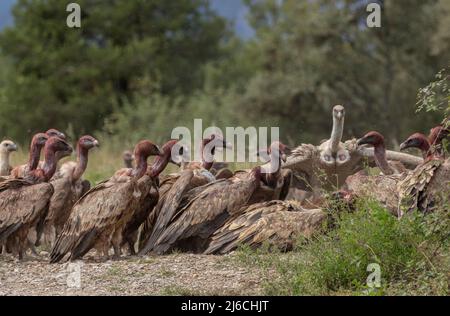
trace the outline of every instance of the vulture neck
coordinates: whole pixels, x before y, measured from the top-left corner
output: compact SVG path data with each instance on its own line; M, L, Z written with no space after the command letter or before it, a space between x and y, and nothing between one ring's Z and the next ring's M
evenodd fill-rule
M336 155L339 149L339 146L342 139L343 134L344 118L339 119L333 116L333 126L330 141L330 148L333 155Z
M35 170L37 167L39 163L40 156L40 152L42 147L37 145L34 143L33 142L30 146L30 151L29 156L28 167L30 171Z
M385 175L392 175L395 171L390 167L386 158L386 152L384 144L379 144L374 147L374 157L376 164Z
M72 181L76 181L79 180L85 171L87 167L88 161L88 149L87 149L83 147L78 144L77 149L77 162L75 170L72 177Z
M150 175L153 179L154 178L158 177L161 172L165 169L169 162L171 153L170 151L166 153L164 153L164 156L157 156L154 161L151 167Z
M1 151L0 154L0 173L1 175L5 175L9 172L10 164L9 158L10 154L8 151Z
M270 164L270 171L274 172L266 173L264 177L267 185L272 187L276 186L277 182L280 172L282 163L280 158L276 155L271 155ZM278 164L277 165L273 162L278 162Z
M206 145L202 144L201 149L202 169L203 168L207 170L210 170L213 165L214 161L213 160L209 162L206 161L204 155L204 150L205 146ZM215 153L215 148L214 146L211 150L211 155L212 153L211 159L214 155Z
M54 151L48 149L45 153L45 157L44 164L42 169L43 173L44 181L49 181L56 171L57 165L58 160Z
M420 148L422 152L423 157L425 161L431 160L434 156L434 153L431 147L429 142L423 142Z
M143 157L141 156L143 155L136 155L136 168L133 170L132 175L134 178L138 179L140 178L146 173L148 165L147 163L147 159Z

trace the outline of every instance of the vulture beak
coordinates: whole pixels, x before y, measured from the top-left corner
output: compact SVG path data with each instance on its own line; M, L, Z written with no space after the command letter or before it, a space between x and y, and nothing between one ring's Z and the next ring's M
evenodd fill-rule
M284 153L282 153L281 156L281 160L284 162L288 161L287 160L287 155Z
M234 148L233 147L232 144L228 142L225 140L223 140L223 148L230 149Z
M100 147L100 145L98 141L99 140L95 140L93 143L93 146L96 147Z
M18 149L18 146L16 144L12 144L9 149L10 152L15 151L19 150Z
M402 151L408 148L409 148L409 146L408 141L406 141L400 144L400 150Z
M336 116L338 120L341 120L343 116L343 113L340 111L336 113Z
M161 150L159 146L156 145L156 149L157 153L156 155L159 156L163 156L164 154L162 150Z
M365 145L369 144L369 140L368 139L363 137L364 138L361 138L357 140L357 144L358 146Z

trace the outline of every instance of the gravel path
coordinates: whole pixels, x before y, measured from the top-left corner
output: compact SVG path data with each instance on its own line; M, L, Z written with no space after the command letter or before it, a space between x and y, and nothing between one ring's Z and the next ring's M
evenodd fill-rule
M10 256L0 255L0 295L203 295L255 295L262 294L262 273L256 269L241 266L234 261L232 255L222 256L212 256L185 254L174 254L166 256L133 258L126 258L115 261L97 262L91 259L69 264L49 264L46 260L30 259L24 262L20 262ZM76 287L81 281L81 287Z

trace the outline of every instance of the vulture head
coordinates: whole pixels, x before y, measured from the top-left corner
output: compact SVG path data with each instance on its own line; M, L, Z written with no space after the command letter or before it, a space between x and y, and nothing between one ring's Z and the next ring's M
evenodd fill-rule
M142 159L146 159L151 156L162 156L163 154L162 150L155 144L150 141L146 140L142 140L135 146L134 153L135 159L142 158Z
M55 129L52 128L46 131L48 132L44 133L49 137L57 137L61 139L66 140L66 135L63 133Z
M0 152L4 154L8 154L14 151L17 151L18 148L16 144L13 142L9 140L5 140L0 143Z
M51 154L61 153L69 155L73 152L73 150L72 146L68 144L65 140L55 136L54 137L50 137L46 142L45 144L44 151L46 155L50 153Z
M380 133L375 131L371 131L366 134L361 138L357 141L357 145L360 146L365 145L369 145L374 147L383 146L384 148L384 137Z
M38 133L34 135L31 142L31 147L35 147L39 149L43 148L49 138L49 136L45 133Z
M80 137L80 139L78 141L78 146L83 149L88 150L89 150L95 147L99 147L100 146L98 140L93 137L89 135L87 135Z
M431 146L435 147L436 151L437 150L438 154L442 154L443 148L442 149L443 144L442 144L445 139L447 139L450 135L450 128L445 128L441 125L438 125L430 130L430 133L428 137L429 142Z
M208 138L204 138L202 141L202 148L209 148L211 153L214 155L216 147L217 148L226 148L231 149L232 145L225 140L222 136L214 134L213 134Z
M226 148L231 149L232 145L225 140L222 136L213 134L208 138L204 138L202 141L201 153L203 168L207 170L210 170L214 162L214 157L216 148Z
M416 133L408 137L408 139L403 142L400 146L400 150L402 151L409 148L417 148L421 150L425 159L430 157L430 144L428 138L424 135L420 133Z
M281 142L277 141L274 141L267 149L261 150L257 153L257 156L263 156L267 154L270 158L269 161L281 161L286 162L287 158L287 154L289 153L290 149L286 145Z
M341 105L337 105L333 107L333 119L334 119L340 122L344 120L345 114L345 108Z
M183 160L187 149L177 140L172 139L165 143L161 148L162 154L156 157L149 171L151 177L157 177L165 168L169 162L179 166Z
M155 144L150 141L146 140L142 140L135 146L134 153L135 158L136 166L133 172L134 177L138 179L142 177L146 173L147 169L147 159L151 156L163 156L162 150Z
M131 151L127 150L122 153L122 158L124 162L125 167L127 168L131 168L133 167L132 163L135 158Z

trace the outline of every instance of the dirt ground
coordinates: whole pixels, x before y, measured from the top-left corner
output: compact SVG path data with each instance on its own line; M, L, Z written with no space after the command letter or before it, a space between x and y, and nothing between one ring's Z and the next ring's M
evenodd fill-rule
M9 256L0 255L0 295L151 295L262 295L262 272L250 267L244 267L235 261L232 254L225 256L211 256L187 254L173 254L164 256L124 258L120 260L113 260L102 262L89 259L69 264L49 264L46 259L31 259L21 262Z

